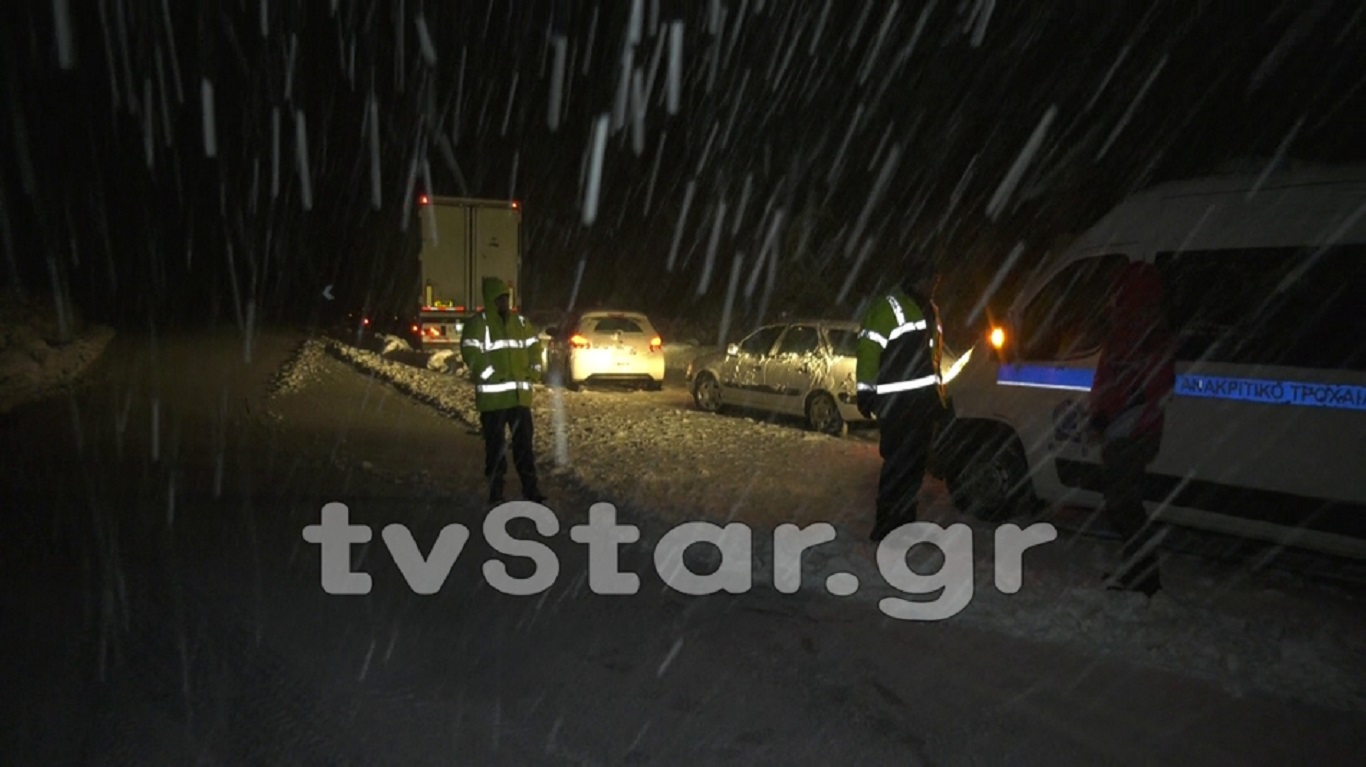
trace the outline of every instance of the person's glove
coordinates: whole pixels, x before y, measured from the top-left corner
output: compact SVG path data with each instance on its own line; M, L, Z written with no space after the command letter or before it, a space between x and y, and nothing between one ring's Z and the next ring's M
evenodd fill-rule
M857 392L857 408L860 414L865 418L872 419L877 409L877 396L876 392L869 390L862 390Z

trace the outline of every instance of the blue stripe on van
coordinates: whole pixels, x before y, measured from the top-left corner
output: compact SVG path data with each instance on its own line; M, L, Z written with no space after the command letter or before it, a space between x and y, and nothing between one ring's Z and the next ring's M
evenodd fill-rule
M1042 365L1016 364L1003 364L998 367L997 384L1078 391L1090 391L1095 370L1083 368L1064 368Z
M1182 396L1221 399L1225 400L1361 411L1366 411L1366 386L1314 383L1297 381L1183 374L1176 377L1175 395ZM1006 385L1078 391L1090 391L1095 370L1084 368L1063 368L1044 365L1007 364L998 366L997 383Z

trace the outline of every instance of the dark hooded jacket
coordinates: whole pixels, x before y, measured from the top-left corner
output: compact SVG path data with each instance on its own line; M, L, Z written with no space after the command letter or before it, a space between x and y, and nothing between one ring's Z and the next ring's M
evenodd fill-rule
M1160 272L1151 264L1136 262L1127 265L1117 278L1109 331L1102 348L1090 395L1091 426L1109 440L1123 437L1160 436L1163 430L1165 404L1173 392L1175 344L1163 312L1163 286Z

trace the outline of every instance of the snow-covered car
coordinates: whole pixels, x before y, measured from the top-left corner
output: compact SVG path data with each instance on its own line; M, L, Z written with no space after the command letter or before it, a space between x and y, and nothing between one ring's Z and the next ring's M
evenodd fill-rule
M604 383L635 384L654 390L662 388L666 366L661 337L645 314L631 311L593 310L569 317L561 326L548 329L547 368L550 383L576 388L584 384Z
M856 393L856 353L859 325L850 321L812 319L762 326L725 350L699 356L688 365L687 380L697 408L713 413L730 406L804 417L813 430L833 435L844 435L849 422L866 420L858 413Z

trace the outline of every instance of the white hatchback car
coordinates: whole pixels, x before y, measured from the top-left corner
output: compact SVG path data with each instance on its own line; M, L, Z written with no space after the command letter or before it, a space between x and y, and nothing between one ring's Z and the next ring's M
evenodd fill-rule
M585 384L603 383L636 384L654 390L662 388L666 368L661 338L645 314L628 311L593 310L568 318L560 327L548 329L547 366L550 382L573 389Z

